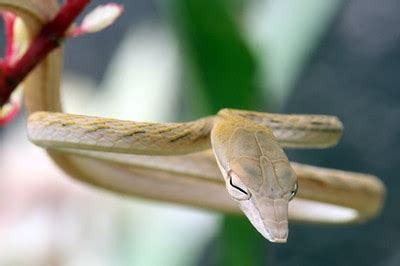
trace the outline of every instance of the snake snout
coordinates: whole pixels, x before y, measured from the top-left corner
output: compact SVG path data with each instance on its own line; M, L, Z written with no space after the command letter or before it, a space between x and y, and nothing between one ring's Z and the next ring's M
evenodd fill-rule
M265 233L261 232L263 235L265 237L270 241L274 243L285 243L287 242L288 234L288 225L287 221L281 222L276 222L266 221L268 222L264 222L264 227Z
M264 199L257 203L257 201L253 200L244 201L240 202L240 206L242 210L246 215L254 227L267 239L272 242L277 243L283 243L287 242L288 234L288 199L278 198L280 199L272 199L268 198Z

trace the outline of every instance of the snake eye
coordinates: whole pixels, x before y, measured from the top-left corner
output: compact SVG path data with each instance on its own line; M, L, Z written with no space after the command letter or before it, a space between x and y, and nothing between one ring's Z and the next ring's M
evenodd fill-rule
M292 190L290 195L289 197L289 201L293 199L297 193L298 189L298 184L296 181L294 189Z
M238 176L232 171L231 170L228 174L229 180L229 184L227 187L229 194L235 199L239 201L251 199L251 194L250 192L242 182Z

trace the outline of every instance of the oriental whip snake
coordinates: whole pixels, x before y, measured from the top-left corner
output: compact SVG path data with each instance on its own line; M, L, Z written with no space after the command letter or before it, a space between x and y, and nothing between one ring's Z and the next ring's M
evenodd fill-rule
M50 157L68 174L80 180L118 193L178 203L230 213L241 213L240 208L260 233L271 242L286 242L288 234L288 219L299 222L333 224L360 222L376 216L382 207L385 191L383 183L375 176L358 173L329 169L289 162L281 147L310 148L325 148L336 144L342 134L342 124L336 117L320 115L287 115L225 109L216 115L185 123L145 123L76 115L62 113L59 90L62 67L62 48L52 52L24 81L25 104L30 115L27 126L28 136L32 142L47 149ZM0 0L0 9L15 12L24 22L25 29L31 38L58 10L57 2L52 0Z

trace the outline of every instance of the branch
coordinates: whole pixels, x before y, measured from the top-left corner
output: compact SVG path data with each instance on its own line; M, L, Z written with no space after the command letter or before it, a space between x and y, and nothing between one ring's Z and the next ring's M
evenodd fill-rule
M67 30L75 19L90 1L91 0L68 0L61 8L53 20L44 25L40 32L34 39L25 53L22 57L12 64L8 61L4 61L2 65L0 65L0 107L7 103L12 93L19 83L21 83L31 70L43 60L49 52L56 48L61 44Z
M51 51L60 46L66 37L73 37L102 30L110 25L120 16L123 11L123 7L117 4L111 3L99 6L87 15L79 26L71 27L71 24L87 5L91 0L67 0L53 19L44 25L37 35L32 41L24 54L14 62L14 56L16 52L14 46L14 32L13 32L15 17L12 13L7 12L3 12L3 18L5 22L6 44L6 51L5 58L0 61L0 126L11 120L18 112L20 106L19 93L14 90L25 78Z

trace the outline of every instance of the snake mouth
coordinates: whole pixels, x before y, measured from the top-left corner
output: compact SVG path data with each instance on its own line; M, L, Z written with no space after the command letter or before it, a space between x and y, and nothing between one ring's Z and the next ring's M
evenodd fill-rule
M239 202L240 207L252 224L257 230L260 233L269 241L275 243L286 243L288 236L288 200L284 199L266 199L261 201L258 205L254 199Z
M264 226L261 228L256 228L263 236L271 242L274 243L285 243L287 242L288 234L288 226L287 222L275 223L277 222L263 222Z
M271 242L274 243L287 243L287 238L273 238L268 240Z

